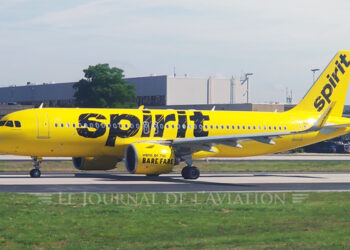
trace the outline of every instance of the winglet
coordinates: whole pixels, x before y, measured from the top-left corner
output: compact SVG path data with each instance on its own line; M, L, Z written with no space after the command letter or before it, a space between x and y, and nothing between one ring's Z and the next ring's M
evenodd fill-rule
M138 109L143 110L144 109L144 105L140 105Z
M336 102L332 102L327 108L320 116L318 120L313 124L311 128L307 129L309 130L316 131L322 129L327 121L329 116L330 116L331 112L334 107Z

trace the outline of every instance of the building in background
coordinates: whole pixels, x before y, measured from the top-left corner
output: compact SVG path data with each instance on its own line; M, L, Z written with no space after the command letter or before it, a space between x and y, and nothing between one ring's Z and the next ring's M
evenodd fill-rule
M241 80L232 78L216 78L212 77L206 78L192 78L188 77L180 78L163 75L159 76L153 76L130 78L126 78L127 84L135 84L138 105L153 106L182 105L186 105L223 104L246 103L245 92L245 86L241 84ZM73 88L74 82L68 83L45 84L37 85L29 83L25 86L13 86L0 88L0 103L6 104L9 103L14 103L39 106L42 102L47 106L55 106L66 107L73 106L74 102L74 94L75 90Z
M211 77L207 78L173 77L164 75L162 76L155 76L132 78L126 78L127 82L135 85L138 105L155 106L182 105L193 105L216 104L224 104L245 103L246 101L245 96L244 98L245 89L244 85L240 84L240 79L218 78Z
M0 104L14 104L29 105L38 106L44 102L45 106L56 107L56 106L63 107L69 107L73 106L74 102L74 95L73 82L68 83L45 84L36 85L29 83L24 86L16 86L4 87L0 88Z

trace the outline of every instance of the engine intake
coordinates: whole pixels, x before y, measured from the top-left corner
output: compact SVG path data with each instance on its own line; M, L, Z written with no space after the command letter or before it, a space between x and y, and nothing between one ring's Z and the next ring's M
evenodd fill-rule
M135 143L130 145L126 148L125 155L125 161L127 170L131 173L136 174L145 174L150 175L168 173L172 171L173 167L177 164L174 152L171 147L157 144L149 143Z

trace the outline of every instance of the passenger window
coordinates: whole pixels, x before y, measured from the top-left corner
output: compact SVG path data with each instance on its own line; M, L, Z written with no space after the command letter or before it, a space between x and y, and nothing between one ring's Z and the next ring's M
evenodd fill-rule
M6 122L7 121L0 121L0 126L4 126Z
M75 128L76 126L75 122L74 124L73 122L72 127Z
M13 121L7 121L5 125L5 126L9 127L13 127L14 125L13 126Z
M236 126L232 125L232 129L236 128L234 127Z
M240 126L238 124L237 129L240 129Z
M15 121L15 127L21 127L21 123L19 121Z
M250 130L250 126L247 126L247 129Z
M170 125L166 124L166 128L169 128L169 126Z
M159 129L158 124L156 121L153 126L155 130L155 134L158 134L159 133Z
M58 127L58 125L59 124L55 123L55 127Z
M67 128L71 127L70 126L69 122L68 124L67 122Z
M64 126L64 124L62 122L61 125L62 129Z
M224 125L221 125L221 129L224 129Z
M213 129L213 125L210 125L210 128Z
M245 128L245 126L242 126L243 131Z
M216 129L219 129L219 127L220 126L216 125Z
M256 126L253 126L253 130L256 130Z
M201 131L203 128L203 127L200 123L199 128ZM197 129L197 125L195 125L195 129Z
M144 122L143 125L143 130L144 134L149 134L150 132L150 127L148 122Z
M208 129L208 125L205 125L205 128Z

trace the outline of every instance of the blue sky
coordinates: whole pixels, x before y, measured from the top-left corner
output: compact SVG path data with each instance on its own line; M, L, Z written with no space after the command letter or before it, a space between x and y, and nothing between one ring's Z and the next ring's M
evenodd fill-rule
M99 63L106 63L124 69L126 76L130 77L154 74L172 74L175 65L178 77L185 74L194 77L223 76L228 77L239 76L244 72L254 72L251 80L252 102L285 101L285 87L293 90L295 103L303 96L312 83L311 68L324 68L339 49L350 49L349 14L350 2L343 0L328 1L322 0L266 0L262 1L254 0L237 1L233 0L131 0L127 1L111 0L93 0L89 1L65 0L0 0L0 86L23 85L28 81L38 83L76 81L83 77L82 68Z

